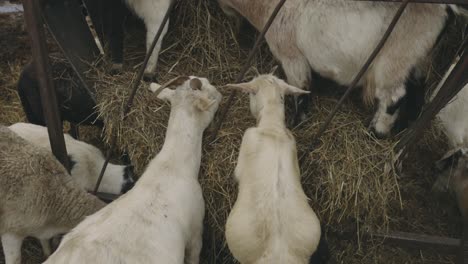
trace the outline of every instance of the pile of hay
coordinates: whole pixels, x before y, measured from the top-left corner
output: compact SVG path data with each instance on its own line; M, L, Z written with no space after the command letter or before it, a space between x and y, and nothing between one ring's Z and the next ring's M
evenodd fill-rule
M336 102L335 98L321 98L312 111L311 117L304 126L293 131L296 136L300 156L305 155L301 167L304 189L311 200L311 204L325 225L340 229L361 227L381 229L388 223L390 207L399 208L398 182L390 164L392 160L392 142L380 141L371 138L363 123L365 116L352 102L348 102L338 114L332 125L322 139L319 148L307 152L313 136ZM196 75L208 77L216 86L232 82L244 63L246 55L236 42L234 28L214 3L203 1L191 1L179 5L176 11L177 15L171 23L171 29L166 39L159 65L159 81L167 80L178 75ZM122 110L129 95L135 74L128 71L118 76L111 76L97 69L94 77L98 90L99 111L106 124L106 137L109 141L115 134L119 149L128 151L134 165L140 173L163 145L170 106L158 101L144 83L140 86L131 111L126 120L122 123ZM236 199L237 187L233 179L233 172L236 165L238 150L244 130L255 124L250 114L247 97L240 94L231 110L215 142L205 142L200 180L204 193L207 211L206 218L204 255L209 263L228 263L232 262L224 242L224 226L229 212ZM257 67L249 73L247 79L259 72L269 72L274 64L273 58L264 46L262 51L257 55L253 64ZM140 51L126 54L131 59L143 59L144 46ZM227 100L227 91L221 91Z
M308 151L313 137L337 101L337 97L323 97L314 105L309 119L300 127L293 129L297 142L299 155L302 159L301 168L304 189L310 199L310 203L319 216L324 225L335 230L385 230L392 221L393 213L400 211L403 206L398 178L392 166L394 141L375 140L368 133L364 122L371 115L351 100L347 101L326 132L317 148ZM172 17L169 33L166 37L157 72L161 83L179 75L196 75L206 77L216 86L232 82L245 62L246 52L240 48L236 40L234 27L213 1L198 0L194 1L181 1ZM122 113L136 75L135 70L144 57L144 30L127 37L133 40L127 48L126 65L138 64L119 75L111 76L99 68L93 72L97 90L98 110L106 125L105 138L109 143L115 134L119 151L127 151L138 172L142 172L148 163L160 149L164 140L170 106L156 99L148 89L148 84L141 84L128 117L122 123ZM234 263L224 242L224 227L228 214L236 199L237 187L233 179L233 172L236 165L238 150L244 131L255 123L248 110L248 98L241 94L236 100L215 142L205 141L200 179L206 204L205 233L203 258L205 263ZM263 46L255 59L246 80L258 73L270 72L275 63L267 48ZM220 107L224 107L228 92L223 90L224 99ZM347 251L348 256L354 254L355 248Z
M372 113L360 108L358 103L348 99L316 149L309 152L308 148L313 136L338 99L336 95L320 97L311 112L310 118L301 127L292 130L296 137L303 176L303 186L311 201L311 205L329 231L379 229L397 230L458 237L461 229L455 206L440 205L438 199L429 191L433 180L430 175L430 163L439 157L445 146L440 133L428 133L415 151L411 153L409 165L404 174L397 177L388 162L393 159L391 149L395 141L378 141L369 136L365 127L366 121ZM234 25L221 11L214 0L182 0L174 12L159 62L158 77L163 82L175 76L189 74L207 77L214 85L222 85L233 81L244 64L248 51L240 49L235 37ZM145 84L141 85L130 114L125 122L121 123L121 113L136 74L136 69L143 60L145 37L144 26L136 30L131 30L127 40L125 73L118 76L110 76L100 68L93 72L98 92L99 110L106 123L105 137L108 141L115 133L119 150L127 150L138 171L142 172L149 161L161 148L165 133L170 106L156 100ZM243 132L255 122L250 115L246 95L238 97L216 141L211 143L205 140L200 178L206 204L205 233L201 263L235 263L224 242L224 227L227 216L236 198L237 187L232 178ZM5 18L0 25L0 57L3 63L0 67L0 122L7 124L25 121L15 88L22 67L27 61L28 42L26 34L20 30L22 18L10 26ZM346 239L331 231L328 235L334 263L428 263L453 263L454 257L442 257L432 252L413 252L392 247L381 246L379 241L362 242L358 247L353 237ZM440 78L442 65L449 61L457 44L463 25L459 24L449 29L449 41L443 41L437 52L439 60L427 65L432 69L428 78L433 84ZM263 46L246 78L251 78L258 72L269 72L275 63L267 48ZM29 243L24 249L25 263L38 263L43 260L39 245ZM98 129L81 129L81 136L87 141L99 146ZM226 101L227 92L222 90Z

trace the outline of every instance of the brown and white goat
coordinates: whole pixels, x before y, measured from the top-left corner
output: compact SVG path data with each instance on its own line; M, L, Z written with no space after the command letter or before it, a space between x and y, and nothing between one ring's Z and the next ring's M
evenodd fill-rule
M400 4L341 0L287 0L265 37L272 53L281 63L290 84L303 89L307 89L311 80L312 70L324 77L331 79L342 85L349 85L380 40ZM420 4L409 4L391 36L359 84L363 89L363 99L372 104L375 98L379 103L370 127L378 137L388 136L398 117L402 105L407 102L403 99L407 93L407 82L421 61L434 45L445 24L447 16L446 5ZM269 0L218 0L222 8L229 14L240 14L259 30L263 28L278 2ZM307 104L306 98L299 98L298 113L303 117Z

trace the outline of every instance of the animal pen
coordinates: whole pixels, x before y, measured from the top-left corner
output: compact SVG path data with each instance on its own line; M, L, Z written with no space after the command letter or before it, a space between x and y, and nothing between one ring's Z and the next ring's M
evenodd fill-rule
M454 238L426 233L408 233L414 228L408 225L403 232L393 231L392 221L399 221L392 214L403 209L401 181L412 181L398 175L398 169L418 140L431 141L438 137L426 129L435 116L462 88L468 81L467 71L468 55L466 36L458 52L460 60L434 100L426 106L420 118L394 142L376 140L367 133L362 123L363 115L347 98L382 47L409 2L465 4L465 0L387 0L384 2L401 2L400 7L382 40L340 100L322 98L313 107L312 116L316 121L308 120L292 130L297 139L304 188L323 223L327 226L326 233L337 240L359 241L373 240L399 247L408 247L424 250L432 250L457 256L457 263L468 263L468 219L462 219L463 233ZM79 100L91 100L95 103L99 116L105 123L104 137L109 146L107 162L114 152L126 152L139 172L143 170L149 159L154 156L164 139L165 124L168 117L168 107L154 98L141 81L145 66L150 54L146 54L145 61L136 75L129 71L114 77L100 68L105 62L100 57L94 38L81 14L79 5L73 0L48 1L23 0L25 15L35 66L39 75L41 98L53 152L68 169L68 162L50 68L45 34L42 26L42 18L88 96ZM251 61L257 71L269 71L274 63L261 39L286 0L280 0L265 29L260 33L254 46L246 60L239 61L237 57L244 56L237 44L225 41L233 32L229 22L212 13L215 4L208 1L192 1L184 7L181 2L173 1L165 18L169 18L173 7L182 13L179 26L188 28L181 40L163 50L169 54L164 58L166 66L160 75L164 80L179 74L191 74L201 68L208 71L200 73L208 77L220 75L215 84L225 83L236 75L235 81L240 82L247 76L254 76ZM204 191L206 207L205 232L202 263L233 263L223 239L224 222L235 199L235 185L231 178L243 129L255 124L246 115L245 99L232 92L221 106L217 118L206 134L200 182ZM206 59L196 61L188 58L190 54L199 54L198 59L206 55ZM110 201L117 197L97 193L100 198ZM183 50L183 55L170 52L175 46ZM153 43L153 48L162 31L163 23ZM174 71L179 64L194 64ZM228 50L232 51L223 58L220 54ZM346 111L338 108L346 103ZM227 33L222 30L223 26L228 28ZM348 254L341 261L347 262ZM331 255L338 254L332 248ZM64 59L53 58L53 62Z

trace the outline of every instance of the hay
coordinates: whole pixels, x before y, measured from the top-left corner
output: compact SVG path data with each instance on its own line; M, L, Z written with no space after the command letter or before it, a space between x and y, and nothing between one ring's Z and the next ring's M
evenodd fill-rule
M375 140L368 134L364 121L370 114L356 105L351 99L347 101L321 140L319 147L308 154L308 147L319 127L337 101L337 97L320 97L304 126L293 130L298 144L299 157L303 157L301 165L304 189L310 199L310 203L321 219L323 225L335 230L377 230L384 231L390 226L404 226L413 220L404 220L405 206L419 212L424 206L405 203L403 196L414 186L422 196L428 194L417 184L397 177L392 167L394 141ZM178 75L196 75L207 77L214 85L222 85L233 81L245 61L246 53L236 42L234 25L227 20L214 2L198 0L185 2L177 6L171 21L171 29L165 39L159 62L158 77L161 83ZM215 142L207 142L205 138L200 178L206 205L204 240L202 259L204 263L234 263L224 241L224 227L228 214L236 199L237 187L233 179L233 172L236 165L238 150L245 129L254 125L254 120L250 115L246 95L237 98ZM147 164L161 148L164 139L170 106L155 99L147 89L147 84L141 84L130 113L124 123L121 114L135 77L135 67L119 76L110 76L98 68L94 75L98 91L99 111L106 124L105 138L109 141L113 134L117 134L117 144L120 151L127 151L138 172L142 172ZM246 78L250 78L258 72L269 72L275 62L264 45L253 63L253 67ZM126 63L139 65L144 56L144 46L135 44L126 55ZM359 263L366 258L370 263L387 256L383 254L368 257L376 251L372 246L372 253L356 255L350 263ZM346 260L356 252L356 246L342 246L336 260ZM420 227L413 223L421 231L432 233L431 225L438 227L436 218L430 218L434 220ZM426 142L434 143L439 136L428 133ZM399 180L407 184L400 195ZM227 91L220 91L225 95L221 107L225 104ZM437 73L429 77L436 80ZM402 254L402 259L408 258L406 254ZM420 257L417 253L414 262Z
M391 148L395 141L376 141L367 134L364 120L371 115L352 101L348 100L322 139L318 149L306 154L306 149L318 128L337 100L337 96L321 96L304 126L293 130L298 146L299 156L304 157L301 167L304 188L311 201L311 205L326 226L335 230L364 229L384 229L388 227L394 230L424 232L429 234L459 236L460 224L447 209L446 205L440 205L430 192L431 179L429 165L445 148L443 137L429 132L413 154L407 174L397 177L387 164L392 160ZM234 24L226 18L213 0L181 1L171 19L170 31L166 37L157 72L160 83L178 75L189 74L207 77L215 86L232 82L245 62L247 52L239 48L235 38ZM111 76L98 67L91 73L96 82L98 109L106 124L105 138L108 142L112 134L116 133L118 150L127 150L138 172L142 172L147 164L161 148L164 138L170 106L156 100L145 84L141 85L130 114L125 122L121 123L121 113L135 75L136 69L144 58L144 29L129 32L126 43L125 72L117 76ZM240 96L236 101L216 141L208 143L205 139L200 180L205 198L206 210L202 263L235 263L224 242L224 225L228 214L236 198L237 187L232 178L242 136L246 128L255 124L250 115L246 96ZM354 242L331 236L330 242L334 263L425 263L429 260L435 263L452 263L454 258L433 256L429 257L419 252L411 252L380 246L380 241L363 242L359 248ZM7 124L22 121L23 117L14 86L25 58L20 62L11 63L10 70L0 71L1 90L7 92L0 95L0 121ZM253 67L246 78L250 78L258 72L269 72L275 62L264 45L253 63ZM439 61L431 64L431 83L437 81L441 74ZM449 60L455 41L440 49L440 56ZM41 255L36 248L32 248L33 263L38 263ZM5 60L11 61L11 54L5 53ZM85 138L93 138L86 133L81 130ZM94 129L90 133L99 133Z
M398 181L391 165L393 141L374 140L368 133L363 121L367 115L351 101L347 102L321 141L320 147L309 153L305 153L320 125L337 102L337 98L321 97L319 102L315 105L310 118L303 127L294 129L298 144L299 155L305 157L301 167L304 189L311 199L310 203L325 225L341 230L353 228L383 230L389 225L390 212L401 209ZM158 77L161 83L178 75L197 75L207 77L215 86L232 82L243 64L246 56L235 40L233 27L214 3L205 1L192 1L176 6L177 17L173 17L170 33L165 39L165 46L159 60ZM96 85L99 111L106 124L105 138L109 141L115 133L119 151L127 151L138 172L142 172L147 164L161 148L164 138L170 107L156 99L145 84L140 85L132 110L123 123L122 112L136 74L127 71L117 76L110 76L98 67L93 75ZM203 158L200 179L206 204L204 258L209 263L233 263L224 241L224 226L229 212L236 199L237 187L232 177L242 136L246 128L254 125L254 120L250 115L247 96L239 96L231 110L215 142L204 142ZM250 71L247 78L258 72L269 72L275 62L264 46L254 61L255 68ZM127 61L142 60L144 54L142 50L126 53ZM221 106L225 103L226 95Z

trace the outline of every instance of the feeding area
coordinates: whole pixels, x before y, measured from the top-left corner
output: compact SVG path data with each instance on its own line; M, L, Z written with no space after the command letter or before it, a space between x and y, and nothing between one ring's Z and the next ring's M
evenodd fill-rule
M239 91L231 103L228 99L234 88L226 85L236 83L236 79L245 66L250 65L242 81L250 81L259 75L272 73L291 84L282 57L284 36L298 29L292 26L282 33L274 24L250 62L248 58L259 32L245 26L245 22L226 14L226 7L213 0L177 0L170 14L167 33L162 35L162 47L155 51L159 56L153 77L139 81L138 74L145 58L148 26L133 12L125 10L123 61L114 62L119 55L110 56L109 43L101 41L104 50L83 74L94 97L93 117L103 123L97 126L79 125L78 139L96 147L103 153L99 158L99 173L108 149L111 155L111 170L123 170L125 183L126 164L131 164L136 185L119 199L107 205L97 205L103 221L90 217L86 226L79 225L78 231L85 236L87 228L106 241L122 240L118 248L108 249L112 244L102 247L109 252L123 251L134 257L133 262L127 259L125 263L144 263L147 244L155 244L164 249L168 227L175 228L168 221L154 221L142 211L168 210L178 215L185 207L204 212L200 263L240 263L225 237L228 218L240 196L240 188L247 186L248 177L241 185L236 177L240 148L247 129L261 124L251 113L250 105L251 95ZM306 202L318 217L329 263L457 263L456 254L421 248L410 248L387 244L381 235L397 231L461 239L463 224L454 193L436 191L433 186L438 177L435 163L452 149L451 142L437 118L418 136L419 141L402 158L394 150L406 130L379 139L372 130L374 113L379 111L381 100L371 104L362 99L367 90L359 85L344 102L321 137L316 142L316 136L339 101L350 81L340 85L331 78L323 77L314 71L312 100L305 118L292 125L297 109L293 96L285 95L285 122L296 144L300 186L306 196ZM206 79L222 95L217 113L203 132L198 178L204 206L199 207L182 202L179 209L171 211L165 207L152 207L168 193L186 192L172 188L171 183L176 176L164 171L169 165L162 166L153 174L165 177L164 184L153 186L146 173L155 166L152 160L168 143L168 137L174 139L185 131L174 129L178 125L192 127L190 122L173 122L179 115L171 115L176 99L160 100L155 92L149 89L153 83L164 84L181 76L195 76ZM31 122L21 102L18 88L21 73L32 57L31 45L22 10L15 5L15 12L0 14L0 124L6 126L21 122ZM428 102L460 49L466 49L466 11L460 8L452 17L427 51L420 76L426 88L421 100ZM45 33L50 65L58 100L73 110L77 106L62 98L61 93L82 87L80 80L53 32L55 27L48 25ZM22 263L41 263L47 260L37 239L27 238L22 247ZM170 164L178 168L189 167L198 154L189 152L192 145L174 150ZM119 214L119 218L136 219L133 226L119 233L107 232L105 215ZM356 4L370 9L389 10L378 36L383 35L400 3L369 3ZM318 10L323 10L324 1L287 0L280 15L291 10L297 5L305 9L316 4ZM257 236L262 237L266 231L272 237L287 230L295 235L304 231L292 229L296 220L292 216L284 229L271 231L267 224ZM348 43L354 53L370 32L356 28L356 43ZM56 254L82 247L65 237ZM153 242L138 241L131 233L150 233L156 230ZM330 8L335 8L344 14L349 1L331 0ZM251 8L265 13L265 21L249 21L255 25L264 23L274 8L263 9L252 4ZM267 200L274 201L275 194L265 192L265 185L255 193ZM127 114L123 114L135 84L137 90ZM216 126L221 120L219 113L230 105L229 109L218 132ZM399 38L391 36L381 56L385 56L389 45L395 45ZM409 108L399 108L399 115L411 114L413 102L408 102ZM427 8L436 4L410 4L406 11L422 7ZM50 263L71 263L54 254ZM64 132L72 132L73 124L64 119ZM96 23L88 16L91 31L96 38ZM281 35L278 46L268 46L276 35ZM317 34L313 46L328 36ZM80 253L89 258L106 251L94 251L99 253ZM309 14L321 18L332 13L327 12ZM291 206L278 211L280 215L290 213ZM178 255L175 250L159 254L163 256ZM204 82L196 94L207 93ZM361 60L363 64L372 51L368 49ZM276 215L261 216L255 219L275 219ZM234 13L249 14L250 10L239 9ZM352 65L356 75L362 65ZM0 229L4 212L0 204ZM158 91L162 94L180 84ZM303 246L281 244L280 248ZM368 71L379 71L375 63ZM0 263L8 263L1 252ZM262 199L251 194L247 200ZM212 109L212 102L200 109ZM157 15L161 18L166 14L160 10ZM105 174L101 185L108 184ZM124 203L126 197L136 202ZM186 142L184 137L173 144ZM315 62L308 62L313 71ZM67 152L74 151L67 143ZM271 166L280 161L270 160ZM397 23L395 33L401 31ZM77 159L69 160L77 166ZM262 175L258 171L249 176ZM397 48L394 52L406 52ZM113 234L117 237L106 240ZM281 148L274 151L288 151Z

